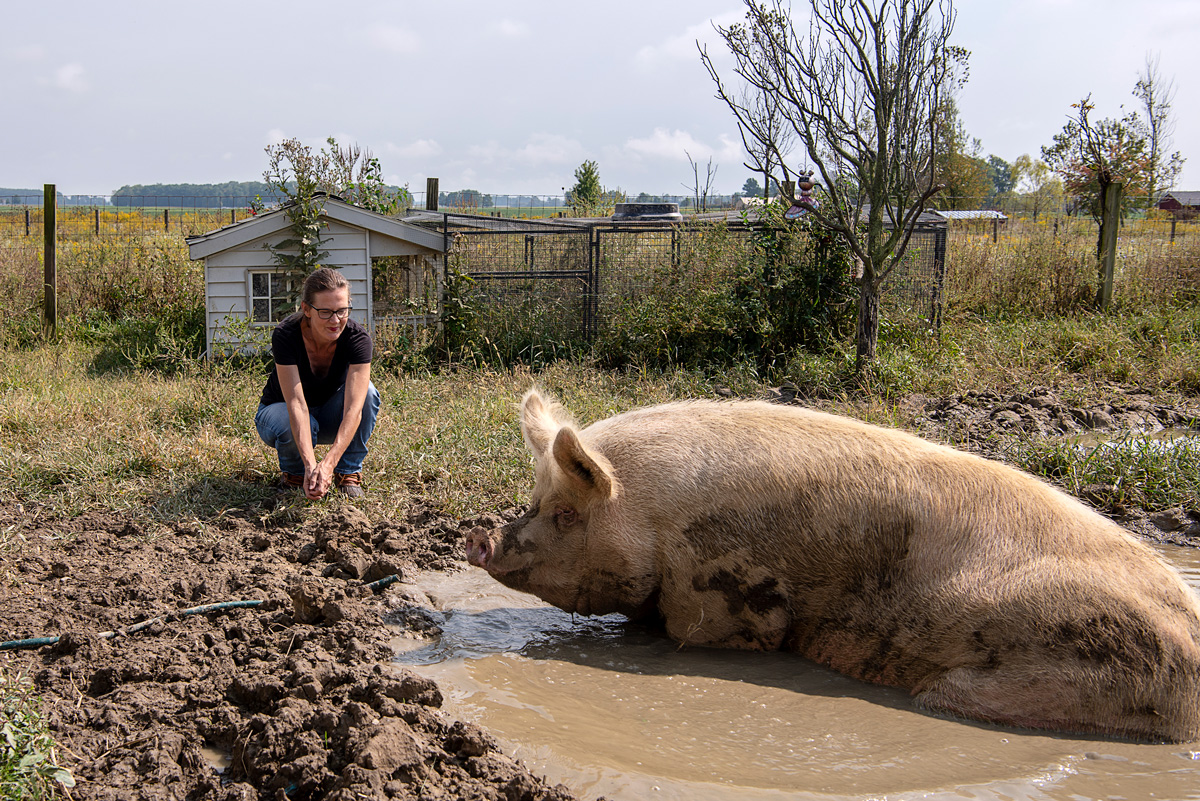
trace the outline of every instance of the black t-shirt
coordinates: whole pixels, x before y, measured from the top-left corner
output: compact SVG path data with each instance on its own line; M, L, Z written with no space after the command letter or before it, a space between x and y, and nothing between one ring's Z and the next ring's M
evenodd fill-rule
M272 352L276 365L297 365L305 400L310 409L324 405L345 383L349 366L353 364L366 364L372 361L373 344L369 332L360 324L352 319L348 320L345 328L337 340L335 352L327 375L321 379L315 376L311 368L301 332L302 315L294 315L277 324L272 335ZM284 402L277 370L273 370L261 396L261 403L266 404Z

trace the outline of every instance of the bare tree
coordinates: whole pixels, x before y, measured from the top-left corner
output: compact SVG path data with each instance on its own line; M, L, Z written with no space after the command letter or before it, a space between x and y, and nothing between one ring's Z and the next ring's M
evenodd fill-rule
M777 95L755 91L745 85L742 91L741 102L734 111L739 117L739 129L745 150L751 161L743 162L744 166L763 175L763 200L769 199L771 181L776 167L781 167L793 148L795 135L787 125L785 117L777 110L780 99ZM740 116L744 114L746 118L744 124Z
M705 180L701 182L697 162L691 157L689 152L685 149L685 154L693 171L693 185L683 185L694 193L694 210L698 213L707 211L707 198L711 193L716 174L718 168L713 165L711 155L708 160Z
M703 47L700 56L717 87L717 96L735 113L744 141L759 142L779 165L783 181L794 180L786 146L758 109L767 108L784 121L783 128L801 144L805 156L820 174L824 199L817 207L806 204L815 218L844 237L861 264L856 351L856 366L860 372L874 361L878 334L880 289L888 274L904 257L919 215L940 188L930 162L936 152L938 108L954 88L956 67L965 64L967 52L949 45L955 17L952 0L813 0L806 34L797 31L785 0L744 0L748 11L744 22L716 29L733 56L735 84L729 85Z
M1178 151L1170 155L1166 155L1172 143L1175 124L1171 111L1175 93L1174 79L1164 80L1160 74L1158 56L1146 55L1145 72L1140 73L1133 93L1142 103L1142 117L1141 122L1147 145L1149 163L1147 208L1152 207L1158 198L1158 194L1172 188L1181 170L1185 160Z

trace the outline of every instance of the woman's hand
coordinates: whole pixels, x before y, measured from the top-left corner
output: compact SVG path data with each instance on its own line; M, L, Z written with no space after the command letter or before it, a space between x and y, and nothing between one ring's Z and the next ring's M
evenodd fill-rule
M304 491L307 498L314 500L324 497L331 488L333 481L334 462L328 459L323 459L314 466L305 470Z

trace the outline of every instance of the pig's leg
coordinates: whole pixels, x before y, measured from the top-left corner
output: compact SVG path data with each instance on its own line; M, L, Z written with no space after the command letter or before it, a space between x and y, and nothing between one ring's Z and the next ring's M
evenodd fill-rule
M1147 741L1189 741L1196 738L1198 724L1194 699L1181 699L1185 693L1172 686L1157 685L1153 680L1138 682L1103 669L1047 659L1041 666L1022 665L1012 669L955 668L934 679L926 689L917 688L916 703L929 711L1005 725L1070 732L1121 736ZM1193 682L1180 681L1187 687Z
M932 682L928 688L916 694L916 705L929 711L957 717L1013 726L1041 729L1083 730L1081 724L1068 708L1070 699L1077 697L1077 689L1051 675L1019 677L993 670L984 671L974 668L957 668L947 672Z
M664 578L659 606L669 636L683 644L749 650L777 650L782 646L790 624L790 614L782 583L762 569L728 564L715 565L710 563L697 569L668 572Z

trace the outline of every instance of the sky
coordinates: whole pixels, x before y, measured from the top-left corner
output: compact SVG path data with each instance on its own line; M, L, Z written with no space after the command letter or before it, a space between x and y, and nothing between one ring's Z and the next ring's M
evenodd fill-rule
M64 194L109 194L126 184L261 181L268 145L293 137L318 149L328 137L368 148L380 160L386 181L422 193L431 175L444 191L471 188L490 194L560 195L582 161L596 160L603 186L633 194L688 194L695 181L689 157L697 163L702 183L711 158L714 193L733 193L750 177L735 121L719 99L698 55L698 39L722 68L730 64L712 27L741 20L745 6L738 0L608 0L604 2L445 0L403 0L146 2L142 0L25 2L4 1L0 39L0 187L35 188L54 182ZM1160 74L1175 81L1173 148L1189 159L1176 189L1200 189L1200 81L1193 67L1200 42L1200 0L959 0L953 42L970 50L970 78L958 97L961 120L983 151L1011 162L1023 153L1037 156L1066 122L1073 102L1091 93L1095 118L1121 116L1137 108L1131 93L1148 54L1158 56ZM794 0L794 15L803 14L809 3Z

